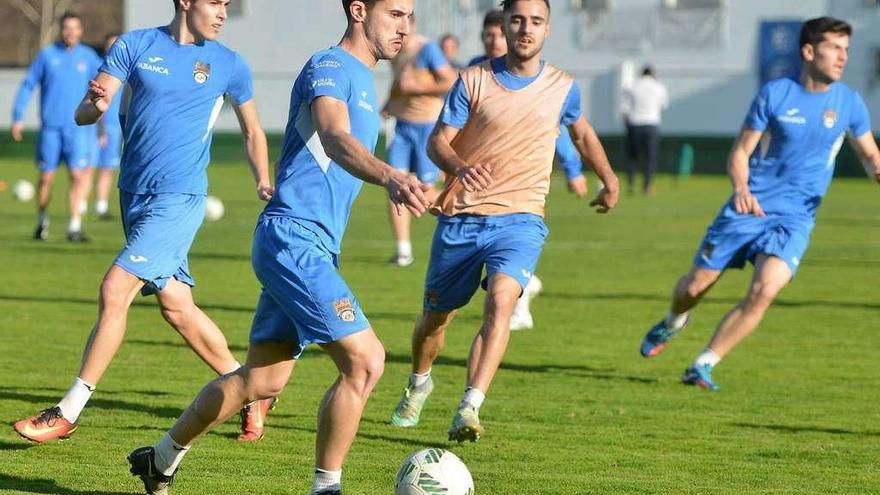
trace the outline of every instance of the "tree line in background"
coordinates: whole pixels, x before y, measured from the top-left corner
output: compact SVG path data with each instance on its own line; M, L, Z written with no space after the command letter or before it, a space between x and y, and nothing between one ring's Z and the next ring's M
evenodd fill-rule
M74 12L82 17L85 30L84 42L95 47L102 47L104 37L107 33L121 31L123 26L123 0L0 0L0 17L4 26L0 33L0 66L11 67L23 67L28 65L41 47L58 39L59 33L59 20L65 12Z

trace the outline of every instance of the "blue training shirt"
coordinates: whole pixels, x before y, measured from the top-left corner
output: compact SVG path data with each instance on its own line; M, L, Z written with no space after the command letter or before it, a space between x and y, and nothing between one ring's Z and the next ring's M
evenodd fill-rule
M123 134L125 145L121 162L119 184L121 190L135 194L174 193L207 194L207 173L213 128L227 94L240 106L253 98L253 88L250 69L238 54L213 40L197 44L181 44L174 40L165 26L129 32L120 36L109 52L101 71L127 83L131 94ZM122 98L121 89L116 98Z
M797 81L783 77L765 84L755 98L745 120L745 127L764 132L761 142L749 160L749 186L751 193L756 196L764 211L769 214L814 216L832 179L836 157L847 131L854 137L860 137L871 131L870 119L866 105L858 93L841 82L832 83L826 92L810 93Z
M102 60L93 49L83 44L76 45L68 49L62 42L56 42L41 49L31 64L17 93L12 113L12 122L19 122L23 120L26 107L36 86L40 85L40 111L42 126L47 127L60 127L75 126L74 116L77 108L88 90L89 81L96 76Z
M350 174L326 155L312 121L311 104L317 97L331 97L347 104L352 135L370 151L374 151L379 134L380 120L373 76L370 68L340 47L332 47L313 55L302 69L293 86L288 120L281 157L277 164L275 194L266 207L262 215L290 217L316 234L327 249L334 253L340 253L341 243L350 215L351 207L362 186L362 181Z
M417 55L414 64L417 69L424 70L436 71L442 68L450 65L443 52L439 44L430 40L424 44Z
M575 121L580 117L580 94L578 86L574 83L564 106L572 112L569 116L575 115L566 123L561 121L560 135L556 141L556 157L565 174L567 180L569 181L582 175L582 164L580 154L576 149L566 127ZM517 89L527 86L523 82L533 82L537 77L530 78L517 76L507 71L503 56L492 60L492 67L497 76L501 70L499 80L507 87L511 89ZM469 67L478 65L488 60L487 56L481 55L473 58L469 63ZM459 107L463 104L469 106L466 93L460 88L461 84L459 79L452 90L459 86L459 92L464 93L464 100L459 99L458 103ZM573 111L570 105L577 105L577 116ZM460 126L453 126L460 129ZM465 123L467 119L465 114Z

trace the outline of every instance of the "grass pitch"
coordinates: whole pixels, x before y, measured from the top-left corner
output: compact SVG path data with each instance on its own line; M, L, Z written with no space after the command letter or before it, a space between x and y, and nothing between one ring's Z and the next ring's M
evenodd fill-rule
M417 429L399 430L386 425L409 370L409 333L418 314L433 219L416 221L414 232L417 262L407 270L386 266L393 248L381 189L367 186L356 204L342 254L342 270L388 350L387 370L368 406L343 476L347 494L389 494L398 464L410 453L430 445L449 448L462 458L473 473L478 494L853 494L880 493L880 411L877 400L880 378L876 367L880 300L876 291L880 262L880 218L877 214L878 187L864 180L844 179L833 184L796 282L784 291L756 333L715 370L722 392L713 394L678 384L680 373L705 343L718 320L745 292L750 271L727 273L696 312L692 325L659 357L644 361L636 352L643 333L665 313L672 284L687 268L704 230L730 190L725 177L696 177L678 184L662 178L655 198L623 197L618 210L599 217L565 191L561 177L556 176L546 218L551 231L538 272L546 288L533 304L536 329L514 334L504 364L481 412L488 433L480 443L458 446L446 442L446 431L463 388L467 348L480 321L481 293L461 313L449 333L445 351L434 369L436 387ZM72 382L95 315L97 285L123 242L119 222L87 222L91 245L69 245L64 239L63 188L57 187L51 241L33 242L34 205L15 203L8 192L0 194L0 258L4 265L0 295L0 468L1 493L74 495L138 493L140 483L128 474L125 457L132 448L155 443L212 375L161 318L152 299L139 299L130 312L126 342L82 417L80 429L69 441L39 446L27 444L12 431L11 422L55 403ZM259 444L236 444L234 420L203 438L184 461L173 488L173 494L305 494L311 484L316 405L335 375L331 362L316 349L304 355ZM260 209L244 164L219 164L211 167L212 192L226 202L226 218L202 227L191 255L196 300L224 330L235 354L243 360L258 287L249 262L251 231ZM0 159L1 180L34 179L30 160Z

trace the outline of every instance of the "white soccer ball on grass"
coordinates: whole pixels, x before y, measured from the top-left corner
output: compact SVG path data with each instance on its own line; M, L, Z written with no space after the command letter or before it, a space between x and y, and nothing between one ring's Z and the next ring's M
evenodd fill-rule
M25 180L19 180L13 185L12 194L15 199L20 202L27 202L32 200L35 194L35 189L32 183Z
M402 464L395 480L394 491L395 495L431 495L435 494L454 495L471 495L475 494L473 481L470 472L462 461L454 453L436 448L428 448L410 455Z
M218 221L223 217L225 210L223 202L218 198L214 196L209 196L206 198L205 211L205 219L209 221Z

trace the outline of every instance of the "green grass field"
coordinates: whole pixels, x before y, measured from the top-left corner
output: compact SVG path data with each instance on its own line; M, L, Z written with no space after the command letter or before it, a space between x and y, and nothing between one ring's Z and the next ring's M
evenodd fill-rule
M417 264L405 270L386 266L392 248L381 189L367 186L356 204L342 254L342 272L361 301L388 352L386 372L368 406L343 476L347 494L389 494L398 464L407 454L430 445L451 449L471 467L478 494L880 494L880 375L877 371L880 255L879 188L865 180L839 179L831 189L797 280L784 291L757 332L716 369L722 392L713 394L678 384L680 373L706 342L717 321L745 291L750 271L728 273L699 308L692 325L660 356L648 362L636 351L644 331L665 312L672 283L688 268L693 251L730 188L723 177L696 177L680 184L662 178L656 198L624 197L614 213L600 217L567 193L557 175L548 207L549 237L538 272L546 290L533 302L536 329L513 334L505 361L481 413L488 434L479 444L447 444L446 431L463 387L467 349L479 322L480 294L463 310L449 333L446 351L433 369L437 387L416 430L397 430L385 424L408 374L410 330L418 313L433 218L415 224ZM95 315L98 283L123 242L119 223L88 222L85 229L95 240L87 246L70 245L64 240L63 189L57 188L51 241L42 244L32 241L33 205L14 202L8 192L0 194L0 329L0 492L69 495L139 493L139 482L128 474L125 456L135 447L155 443L212 374L162 320L152 299L138 300L130 313L126 342L81 419L80 429L69 441L39 446L26 444L11 428L12 421L54 404L72 382ZM335 375L332 363L315 348L303 357L260 443L241 445L234 441L238 423L229 422L200 441L183 464L172 491L176 494L305 494L311 484L316 405ZM259 289L249 262L251 231L259 210L245 165L219 164L211 169L212 192L226 201L227 217L202 227L191 256L196 299L225 331L235 355L244 358L250 321ZM29 160L0 160L0 180L34 179Z

